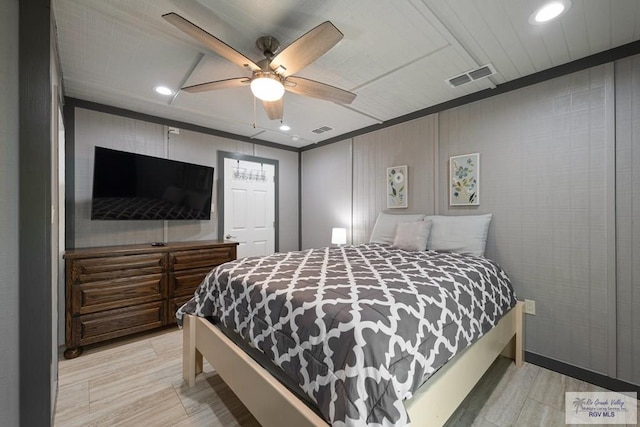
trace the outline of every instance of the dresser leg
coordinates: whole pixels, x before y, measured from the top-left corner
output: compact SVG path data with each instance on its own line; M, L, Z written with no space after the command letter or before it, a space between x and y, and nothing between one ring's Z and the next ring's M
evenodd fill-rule
M81 355L83 351L83 347L79 346L79 347L68 348L64 351L64 355L65 359L72 359L77 357Z

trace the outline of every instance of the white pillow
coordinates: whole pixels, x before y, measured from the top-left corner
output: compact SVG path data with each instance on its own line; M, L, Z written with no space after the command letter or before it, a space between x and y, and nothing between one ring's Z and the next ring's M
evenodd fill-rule
M421 221L425 218L425 214L392 214L381 212L378 216L373 228L369 243L381 243L392 244L396 235L396 227L399 222L412 222Z
M409 222L402 222L397 224L396 231L396 236L392 246L409 251L422 251L426 250L431 225L431 221L427 219L423 221Z
M432 224L428 242L427 249L461 253L480 256L484 256L488 230L492 216L492 214L485 214L481 215L455 216L429 216L424 219L431 219Z

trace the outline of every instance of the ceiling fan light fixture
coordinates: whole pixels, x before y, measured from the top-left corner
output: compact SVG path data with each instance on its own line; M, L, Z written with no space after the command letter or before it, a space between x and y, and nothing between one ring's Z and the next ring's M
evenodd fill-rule
M264 101L271 102L281 99L284 94L285 89L279 77L273 73L266 72L256 72L250 84L251 90L254 96L259 99Z

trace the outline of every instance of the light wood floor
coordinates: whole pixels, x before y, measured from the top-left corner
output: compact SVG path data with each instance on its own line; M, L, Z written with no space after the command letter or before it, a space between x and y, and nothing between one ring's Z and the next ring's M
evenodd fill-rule
M70 360L61 359L59 365L59 387L54 426L143 426L148 427L165 426L260 427L257 422L205 361L204 375L199 375L195 387L190 389L184 385L181 377L182 332L175 328L87 350L78 358ZM449 421L448 426L479 426L484 427L507 426L564 426L564 391L605 391L599 387L529 364L518 370L509 359L499 358Z

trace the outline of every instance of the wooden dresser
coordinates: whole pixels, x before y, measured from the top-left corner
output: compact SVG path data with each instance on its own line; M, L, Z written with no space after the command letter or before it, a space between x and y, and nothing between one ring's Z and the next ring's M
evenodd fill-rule
M190 299L197 287L212 268L225 262L236 259L237 242L221 241L168 242L165 246L154 246L150 244L73 249L65 252L66 266L66 350L64 355L67 359L81 355L83 346L175 323L175 312L184 303Z

